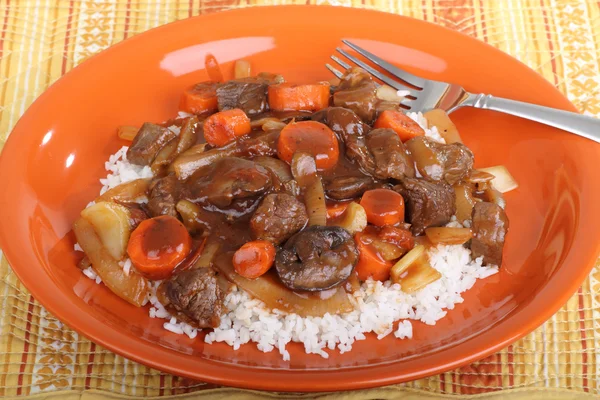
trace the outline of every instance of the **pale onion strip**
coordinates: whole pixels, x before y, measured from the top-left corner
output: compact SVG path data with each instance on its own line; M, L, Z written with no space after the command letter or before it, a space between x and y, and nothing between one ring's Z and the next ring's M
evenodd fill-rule
M240 59L242 60L238 60L235 62L234 71L234 75L235 79L237 79L246 78L251 76L251 67L250 63L246 60Z
M406 254L392 267L391 272L391 278L394 283L399 283L401 279L402 274L414 263L424 254L426 249L424 245L417 245Z
M494 179L491 182L493 187L501 193L505 193L515 189L518 187L518 184L508 170L504 165L492 166L494 167L483 168L477 169L480 171L486 172L494 175Z
M468 228L440 227L430 227L425 230L425 233L430 242L435 245L439 244L450 245L457 245L464 244L472 238L472 231Z
M325 226L327 221L327 213L324 190L321 178L317 173L316 162L313 156L306 153L295 153L291 163L291 170L292 174L302 189L304 196L304 201L309 217L309 226L318 225Z
M119 138L125 140L129 141L133 141L139 130L139 128L134 126L119 126L118 129L117 134Z
M379 100L388 101L398 103L402 101L405 97L399 95L397 90L387 85L382 85L377 88L376 95Z

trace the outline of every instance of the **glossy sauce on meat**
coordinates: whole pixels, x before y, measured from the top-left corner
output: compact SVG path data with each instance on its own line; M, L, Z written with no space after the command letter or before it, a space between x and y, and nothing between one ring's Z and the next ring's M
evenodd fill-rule
M219 110L241 109L250 119L254 130L221 147L206 145L203 136L203 122L211 112L158 124L144 123L127 152L128 159L134 164L152 166L155 176L146 190L147 205L128 205L131 226L136 227L146 218L166 215L180 219L193 239L193 246L182 267L161 285L161 296L170 311L201 328L218 326L229 280L265 302L268 306L303 314L350 311L346 294L360 287L358 263L365 244L376 250L379 258L391 266L415 245L413 235L422 235L427 228L445 226L457 212L457 194L464 192L469 201L459 209L464 219L472 219L473 235L471 246L474 256L483 256L486 264L500 264L508 220L489 181L489 177L473 171L473 153L462 143L443 144L424 136L407 139L394 129L371 127L382 109L398 109L397 105L377 99L378 86L364 70L352 69L347 72L330 99L330 106L317 112L299 111L274 112L269 110L268 86L281 81L279 76L268 74L211 84L215 89ZM317 121L303 124L332 129L339 145L338 163L322 171L303 172L283 157L279 159L280 143L287 136L279 134L285 125L306 120ZM355 232L352 224L343 225L343 211L325 222L315 222L311 213L320 207L359 202L364 193L373 189L392 189L370 192L363 200L375 192L388 192L401 201L402 213L397 212L395 221L379 223L369 217ZM264 241L276 250L272 268L257 279L244 278L232 264L232 253L251 241ZM156 220L143 243L143 253L150 254L173 251L179 243L168 226ZM203 256L204 246L215 252L210 259L195 263ZM314 161L306 152L296 150L295 155ZM330 310L318 308L318 301L324 302ZM264 124L265 118L276 122L270 126ZM311 142L318 143L320 137L313 136ZM375 209L383 204L373 200ZM316 194L309 205L310 192ZM177 149L173 154L164 149Z

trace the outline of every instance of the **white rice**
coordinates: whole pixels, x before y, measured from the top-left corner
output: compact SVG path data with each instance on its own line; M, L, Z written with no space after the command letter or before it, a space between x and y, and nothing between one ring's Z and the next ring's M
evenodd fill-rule
M398 284L368 280L350 297L356 309L349 313L338 315L325 314L321 317L306 317L268 309L262 301L252 298L245 292L235 287L225 298L226 314L222 317L220 326L205 335L205 343L223 342L236 349L247 343L256 343L257 348L264 352L278 351L285 360L289 360L288 344L294 342L301 343L308 354L317 354L325 358L329 357L328 351L338 350L342 353L350 351L355 341L366 339L366 333L374 333L379 340L393 333L397 339L410 339L413 335L411 320L417 320L432 326L457 304L464 302L461 294L472 287L478 279L482 279L497 273L498 268L493 266L483 267L481 257L473 260L470 251L461 245L439 246L428 251L431 266L440 272L443 277L414 294L404 294ZM127 147L123 147L109 159L105 166L109 174L105 179L100 179L103 186L101 193L121 183L140 178L148 178L152 176L151 168L132 165L126 161ZM184 334L193 340L197 335L199 330L173 317L159 301L155 293L161 281L154 281L148 299L150 317L168 320L163 325L164 329L176 334ZM444 143L435 127L428 128L427 121L421 113L408 113L425 131L427 136ZM90 267L82 272L98 284L102 280ZM120 263L126 274L132 269L131 261L127 259ZM448 226L462 226L454 217ZM75 243L75 250L82 250L79 245Z
M433 126L429 127L427 120L421 112L416 113L414 112L408 112L406 115L418 123L421 128L425 131L425 136L437 141L441 143L446 143L438 131L437 127Z
M222 319L219 327L205 336L206 343L224 342L236 349L248 342L255 342L259 350L267 352L277 349L284 359L289 359L289 354L286 350L287 343L298 342L303 344L306 353L328 357L327 350L337 349L342 353L350 351L355 340L364 340L367 333L374 333L380 339L392 333L399 339L412 338L412 326L409 320L417 320L432 326L457 304L464 302L461 294L472 287L476 281L494 274L499 270L495 267L483 267L481 258L472 261L469 249L459 245L453 246L439 246L429 251L430 264L442 274L442 278L414 294L403 293L398 284L368 280L352 296L357 309L347 314L335 315L326 314L322 317L305 317L267 309L263 303L240 290L233 291L226 297L226 306L229 311ZM396 321L402 321L395 327Z
M92 267L88 267L82 271L84 275L93 280L98 284L102 282L102 280L93 269Z
M129 163L126 158L127 146L124 146L114 154L110 156L108 161L105 164L105 168L109 173L104 179L100 179L100 182L103 186L100 192L102 194L111 189L123 183L142 178L151 178L153 175L149 166L140 167Z

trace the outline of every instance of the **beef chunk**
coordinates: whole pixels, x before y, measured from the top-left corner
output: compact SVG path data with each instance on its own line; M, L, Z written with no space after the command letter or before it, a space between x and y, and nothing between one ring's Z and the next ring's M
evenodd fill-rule
M132 143L127 152L127 160L131 163L137 165L150 165L161 148L177 136L174 132L162 126L150 123L144 123L136 135Z
M414 177L415 173L412 160L408 154L404 145L396 133L391 129L374 129L366 135L366 144L368 149L372 155L375 163L375 168L372 174L376 177L382 179L394 178L399 180L405 177Z
M473 153L464 145L460 143L445 144L439 143L429 138L422 136L418 136L406 142L406 146L411 153L420 174L425 178L436 181L444 180L451 185L458 183L469 175L472 170L474 159Z
M324 185L324 189L327 196L332 199L339 200L343 200L356 198L362 195L366 191L373 188L375 185L374 179L368 176L337 176L326 181Z
M234 157L225 157L216 161L206 169L201 169L190 178L185 187L190 191L189 199L195 202L203 203L207 202L219 208L224 208L230 206L234 200L253 198L262 194L272 187L271 174L263 167L250 160Z
M444 167L444 178L451 186L461 181L471 173L474 161L474 156L471 150L461 143L451 143L453 144L442 145L438 145L439 150L438 157L442 160Z
M282 193L278 194L270 194L265 197L257 209L250 221L250 226L254 237L257 239L270 241L276 245L282 243L304 227L308 221L307 213L304 204L291 195Z
M337 136L341 138L345 146L345 154L348 159L357 162L364 172L371 174L376 168L374 159L367 149L365 140L365 136L370 129L360 118L354 111L341 107L330 107L313 114L312 119L316 121L321 122L329 126Z
M342 78L339 86L333 96L333 105L347 108L353 111L366 123L371 123L375 118L376 112L376 108L378 100L376 96L377 89L377 85L373 80L370 74L361 68L352 68L347 70Z
M149 189L149 197L147 206L149 214L153 217L161 215L169 215L174 217L178 216L176 209L176 205L179 199L180 188L179 183L175 175L171 174L161 178L155 178L151 183Z
M449 222L452 216L455 212L455 198L453 188L444 182L437 183L431 182L421 179L406 178L397 186L393 188L402 195L405 201L407 217L408 221L411 225L411 230L414 235L419 235L428 227L444 225Z
M210 268L200 268L181 272L166 282L165 289L165 294L169 301L169 305L179 312L190 318L199 328L214 328L219 326L222 309L222 305L225 294L220 288L215 270Z
M240 108L247 114L251 115L265 112L268 108L267 94L268 80L254 77L234 80L229 81L222 84L217 88L218 107L220 111L236 108Z
M473 237L471 243L472 254L474 258L483 256L483 264L492 264L500 266L502 262L502 253L505 239L509 226L509 222L505 212L501 207L496 204L488 202L479 202L474 205L472 216L472 225Z

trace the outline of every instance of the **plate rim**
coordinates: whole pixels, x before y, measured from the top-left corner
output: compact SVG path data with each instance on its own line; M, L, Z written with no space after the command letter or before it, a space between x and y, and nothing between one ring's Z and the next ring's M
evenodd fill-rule
M473 352L435 366L401 374L381 374L379 378L375 377L378 370L386 370L399 361L345 368L341 369L284 370L267 367L252 367L236 364L227 364L206 358L200 359L205 368L191 372L172 363L167 366L147 356L149 351L156 351L155 344L137 342L131 349L146 348L146 351L129 350L122 342L107 340L109 336L99 334L87 324L78 324L74 315L63 311L49 299L50 294L43 294L39 299L32 293L36 300L58 319L65 322L70 328L92 341L122 356L156 369L177 375L217 383L222 385L263 390L318 392L368 388L409 381L440 373L472 363L498 351L535 330L562 307L567 300L576 292L592 269L600 251L600 239L593 253L584 258L589 259L578 273L577 286L561 292L551 307L547 307L535 317L526 328L518 330L482 350ZM358 7L310 5L284 5L282 6L263 6L243 7L205 14L171 22L130 37L115 44L87 59L63 75L51 85L31 104L12 129L11 133L18 130L23 118L35 104L58 89L73 71L77 71L91 63L97 58L110 53L112 49L142 40L148 32L155 32L165 29L171 29L171 25L182 25L191 20L205 20L211 18L221 18L225 15L261 12L267 9L284 13L291 8L309 8L319 13L326 9L351 13L374 14L384 14L395 18L412 20L430 29L440 29L451 35L486 46L501 56L510 58L539 76L565 100L565 110L578 111L567 97L542 76L519 60L487 43L457 31L426 21L406 16ZM2 250L12 270L27 289L31 281L20 268L12 268L13 260L18 259L11 246L5 246L10 241L5 230L0 230L0 240ZM0 176L4 175L7 160L6 152L17 139L11 140L14 136L10 133L0 156ZM300 382L279 381L272 379L275 373L283 378L302 377L312 384L308 387ZM317 378L324 376L336 379L325 381ZM233 376L232 372L242 372L241 377ZM161 351L173 352L173 350L161 347ZM0 206L0 215L6 212ZM83 317L98 321L88 315Z

